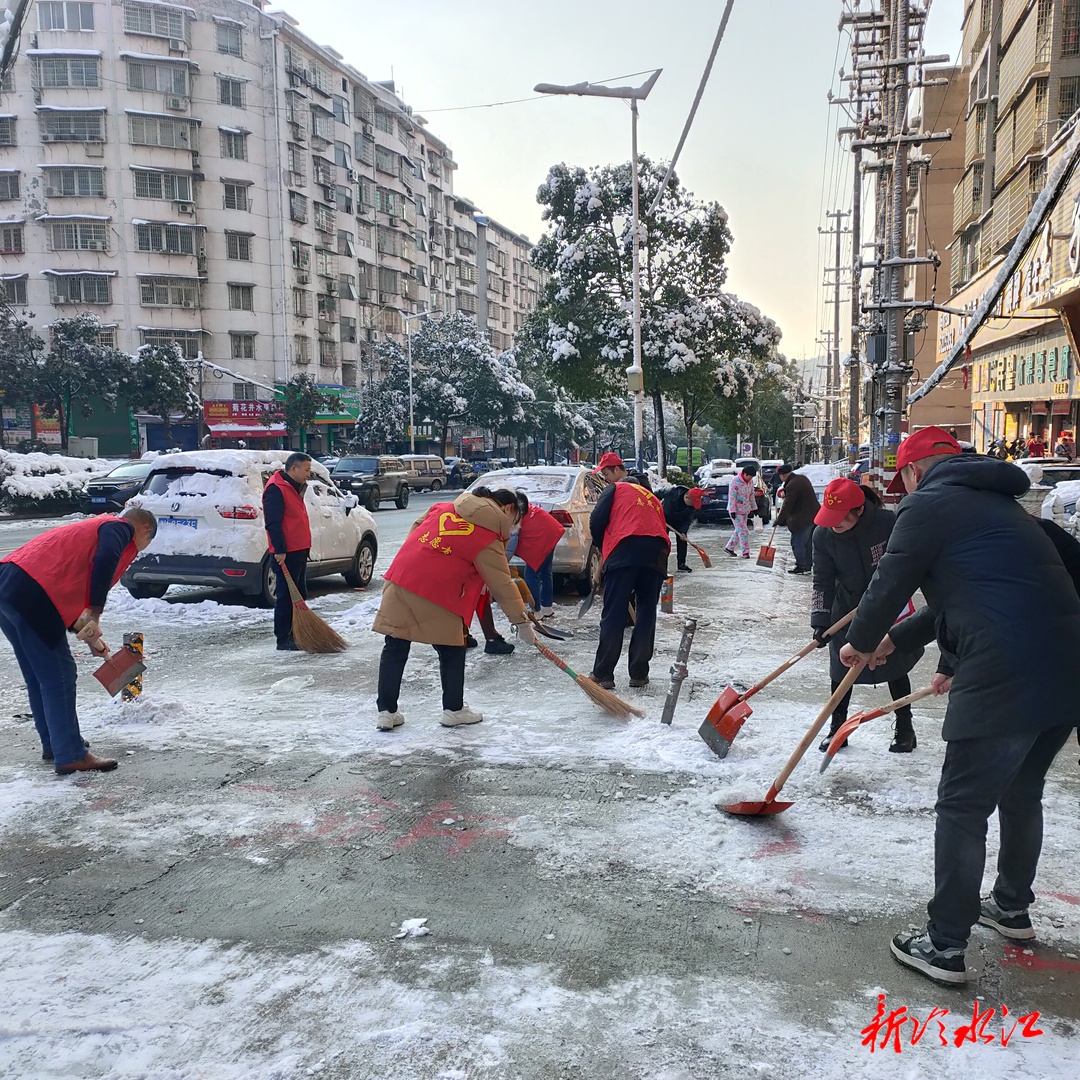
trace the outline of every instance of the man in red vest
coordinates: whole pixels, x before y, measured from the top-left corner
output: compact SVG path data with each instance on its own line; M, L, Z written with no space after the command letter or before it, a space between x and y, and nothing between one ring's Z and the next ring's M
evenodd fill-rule
M149 545L157 530L156 518L144 509L129 508L119 517L109 515L83 520L48 530L0 560L0 629L10 642L23 675L36 728L41 739L43 760L52 761L58 774L115 769L118 761L90 754L79 727L76 709L76 666L64 633L73 629L97 656L109 652L102 638L99 622L108 592L139 553Z
M299 651L292 637L292 602L283 571L287 569L302 597L307 599L306 566L311 545L311 528L304 495L312 467L312 458L304 452L294 452L286 460L284 468L274 473L266 484L263 496L264 522L277 583L274 616L274 629L278 651Z
M628 609L632 595L636 597L636 620L629 645L628 666L631 687L646 687L654 648L656 613L671 547L661 501L649 490L644 477L628 475L619 456L610 452L603 456L596 471L606 477L626 477L609 484L602 493L590 517L592 544L600 546L604 561L604 603L600 627L600 637L591 678L606 689L614 689L614 672L621 655Z

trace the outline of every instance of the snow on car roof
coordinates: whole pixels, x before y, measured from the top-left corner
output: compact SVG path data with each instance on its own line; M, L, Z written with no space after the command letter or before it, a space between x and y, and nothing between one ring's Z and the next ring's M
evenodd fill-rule
M531 468L519 468L489 471L481 474L471 487L482 486L491 488L500 487L509 487L521 490L532 500L555 500L571 491L575 481L584 471L581 467L569 466L538 466Z
M159 472L177 468L228 472L237 475L255 471L262 471L263 467L282 468L293 450L204 450L183 452L159 456L154 462L152 472ZM330 477L322 463L312 460L312 474L325 481Z

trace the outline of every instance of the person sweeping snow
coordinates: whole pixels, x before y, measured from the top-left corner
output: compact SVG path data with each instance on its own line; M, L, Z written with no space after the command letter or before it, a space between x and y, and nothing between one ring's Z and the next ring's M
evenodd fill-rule
M385 636L379 670L376 728L390 732L406 720L398 708L401 683L412 642L431 644L439 656L443 711L440 722L445 728L482 722L484 716L464 703L466 630L485 584L524 642L533 645L536 639L519 592L511 578L504 547L512 529L527 511L527 501L516 491L479 486L461 495L453 502L435 503L410 533L385 574L381 604L371 629Z

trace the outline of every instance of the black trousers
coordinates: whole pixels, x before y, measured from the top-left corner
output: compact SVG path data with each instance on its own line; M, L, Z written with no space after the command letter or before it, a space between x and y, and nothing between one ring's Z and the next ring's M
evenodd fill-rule
M274 632L279 646L288 643L292 636L292 619L293 605L286 581L277 560L271 554L272 566L276 576L276 599L274 611ZM307 599L306 568L308 557L308 549L286 553L285 565L303 599Z
M385 635L379 669L377 699L378 711L396 712L398 708L400 690L404 671L412 643L408 640ZM432 645L438 655L442 690L442 702L444 710L457 711L463 707L466 652L465 646Z
M647 678L654 648L657 608L665 573L654 568L621 567L604 572L604 605L601 619L599 642L592 673L599 679L609 680L614 678L615 668L621 656L631 595L636 597L636 621L631 636L628 660L630 678Z
M835 733L848 717L848 710L853 688L849 688L847 693L837 706L832 715L831 724L831 732ZM903 675L887 683L891 696L891 701L908 696L911 692L911 684L908 675ZM913 726L911 705L901 707L896 712L896 729L898 733L911 731ZM833 681L831 685L833 693L840 686L840 681Z
M686 540L681 539L679 536L675 537L677 560L677 567L680 568L687 565L688 544Z

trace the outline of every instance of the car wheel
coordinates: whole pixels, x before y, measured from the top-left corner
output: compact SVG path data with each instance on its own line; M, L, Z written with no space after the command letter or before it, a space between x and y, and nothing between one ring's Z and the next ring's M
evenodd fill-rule
M600 585L602 566L602 556L600 551L591 546L586 565L586 573L581 577L576 579L575 583L579 596L586 596L598 590Z
M169 584L161 584L143 583L141 584L134 584L127 586L129 592L132 597L136 599L143 599L160 598L164 597L168 590Z
M277 576L272 568L273 556L268 553L262 567L262 587L260 592L254 596L257 606L264 608L271 608L275 606L277 595Z
M404 509L408 507L410 495L410 490L408 486L403 484L399 487L394 504L400 509Z
M380 493L378 487L373 487L367 492L366 499L366 507L370 512L374 512L378 510L380 505Z
M376 555L373 541L369 538L364 538L357 547L350 570L346 571L343 576L347 584L355 588L367 587L373 576Z
M442 489L443 483L437 479L432 481L430 489L433 492L437 492Z

